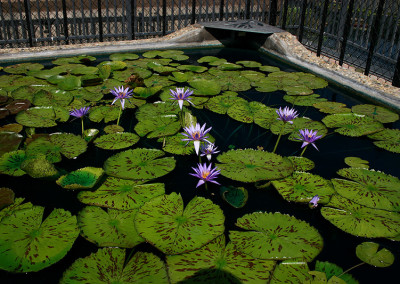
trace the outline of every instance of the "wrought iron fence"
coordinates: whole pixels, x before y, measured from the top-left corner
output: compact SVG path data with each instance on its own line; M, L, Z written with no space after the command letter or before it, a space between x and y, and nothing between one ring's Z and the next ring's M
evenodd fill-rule
M337 59L341 65L345 63L355 66L357 70L367 75L371 73L392 81L395 86L400 86L400 0L189 0L13 0L0 0L0 48L26 47L127 40L156 37L165 35L197 22L249 19L258 20L284 29L297 36L300 42L319 55L323 54Z

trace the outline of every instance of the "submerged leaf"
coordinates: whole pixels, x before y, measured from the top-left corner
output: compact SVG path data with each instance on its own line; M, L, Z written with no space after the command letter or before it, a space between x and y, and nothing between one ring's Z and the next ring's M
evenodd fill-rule
M56 181L58 185L64 188L69 189L83 189L92 188L98 181L102 176L104 172L101 168L89 167L85 167L72 172L68 174L62 176Z

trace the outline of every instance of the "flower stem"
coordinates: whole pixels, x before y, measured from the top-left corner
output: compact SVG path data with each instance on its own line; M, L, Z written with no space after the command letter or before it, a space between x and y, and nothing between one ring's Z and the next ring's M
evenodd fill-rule
M180 116L180 120L181 126L183 129L184 125L184 120L183 113L183 109L181 109Z
M122 111L122 104L120 107L119 114L117 122L117 125L119 125L120 118Z
M200 152L198 156L199 158L199 162L201 165L201 157Z
M81 117L81 121L82 133L82 137L84 137L84 126L83 117Z
M343 272L339 275L336 277L339 277L349 272L349 271L362 265L366 263L365 262L361 262L363 263L360 263L356 265L355 265Z
M206 191L208 190L207 182L204 183Z
M300 155L300 157L302 157L304 153L308 146L309 145L306 145Z
M279 142L281 138L282 134L282 128L280 132L274 148L272 152L273 153L275 153L276 150Z

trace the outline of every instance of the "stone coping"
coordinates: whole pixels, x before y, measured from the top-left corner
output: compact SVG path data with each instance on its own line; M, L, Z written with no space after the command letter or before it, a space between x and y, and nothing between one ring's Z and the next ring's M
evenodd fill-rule
M396 110L400 110L400 89L391 85L390 82L380 80L373 76L366 76L350 68L336 64L334 60L327 60L321 57L317 57L314 53L307 49L291 34L287 32L279 32L268 37L259 50L277 59L299 67L305 71L313 73L326 79L331 83L359 93L366 97L374 100L381 104ZM142 51L156 49L177 49L203 47L223 47L221 40L217 39L200 24L196 24L187 27L163 37L129 41L108 42L67 45L25 48L0 49L0 63L11 62L20 62L34 59L54 59L55 57L72 56L80 54L104 54L122 52Z

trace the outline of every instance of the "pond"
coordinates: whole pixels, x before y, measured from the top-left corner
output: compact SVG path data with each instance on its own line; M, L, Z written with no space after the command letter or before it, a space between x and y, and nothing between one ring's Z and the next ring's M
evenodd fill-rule
M103 55L82 55L45 62L5 64L0 77L0 188L0 268L0 278L6 282L28 283L107 283L112 280L148 283L190 282L205 283L289 283L308 283L320 277L330 284L339 276L346 283L377 283L393 280L400 265L393 255L399 255L400 217L400 168L400 131L397 111L371 102L311 74L306 74L255 51L231 48L203 48ZM209 161L207 155L197 156L193 141L181 141L194 133L188 133L197 123L208 131L204 138L218 148ZM190 95L190 104L186 100L181 111L178 100L171 100L173 93ZM301 131L312 130L305 138L307 146L301 140ZM279 114L287 106L293 113ZM361 263L365 263L346 273L342 272ZM318 204L310 203L318 195Z

